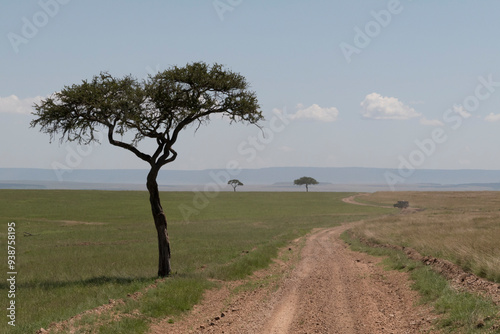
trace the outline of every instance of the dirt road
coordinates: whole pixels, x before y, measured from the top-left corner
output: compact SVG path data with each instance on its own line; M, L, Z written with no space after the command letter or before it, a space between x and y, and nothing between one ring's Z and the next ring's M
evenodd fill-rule
M348 224L338 227L317 231L308 236L293 269L282 263L277 263L270 269L260 272L253 279L258 282L276 273L276 270L287 273L277 284L279 288L273 290L273 285L263 286L255 290L231 294L231 286L208 292L203 302L199 305L185 318L172 324L164 321L152 327L151 333L340 333L418 333L429 329L435 317L427 307L417 306L418 294L411 289L407 274L395 271L386 271L378 264L381 259L364 254L351 251L344 242L339 239L340 234L353 224Z
M394 206L390 206L376 205L368 204L356 201L355 199L358 197L367 196L370 194L368 193L360 193L362 194L357 194L349 197L343 198L342 201L346 203L351 204L363 206L370 206L384 208L394 208Z

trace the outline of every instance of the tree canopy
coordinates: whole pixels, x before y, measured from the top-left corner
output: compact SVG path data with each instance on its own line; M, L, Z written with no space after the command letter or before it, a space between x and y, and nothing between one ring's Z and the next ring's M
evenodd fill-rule
M314 179L315 178L305 176L298 179L294 180L294 185L305 185L306 187L306 192L308 192L308 186L311 185L315 185L319 183Z
M236 179L231 179L233 180L229 180L228 183L230 185L233 187L234 192L236 192L236 187L245 185L240 181Z
M210 66L202 62L197 62L181 67L176 66L140 81L129 75L122 78L115 78L106 72L102 72L89 81L85 80L79 85L67 86L34 106L36 118L31 122L31 127L40 126L42 132L48 133L52 140L60 134L60 140L76 141L80 144L88 144L97 140L96 131L105 128L110 144L127 149L149 164L162 166L174 160L177 154L172 147L176 141L181 130L193 123L198 126L209 123L211 115L216 114L229 118L231 122L238 121L256 124L263 119L255 93L246 89L249 85L244 77L239 74L224 69L222 65L216 64ZM140 152L136 145L146 137L156 141L158 145L157 149L149 154ZM133 132L133 138L128 142L120 140L124 134Z
M158 276L166 276L171 272L170 263L170 245L167 230L167 221L161 205L156 178L161 167L175 160L177 156L174 146L181 131L190 125L200 126L209 123L211 115L218 114L229 119L230 123L237 122L256 124L263 119L255 92L249 90L249 85L243 76L226 69L217 63L211 66L201 62L195 62L182 67L175 66L140 81L129 75L119 78L115 78L107 72L102 72L91 80L65 87L34 106L34 118L31 123L31 127L39 126L41 131L50 135L51 140L59 137L60 141L75 141L80 144L89 144L103 137L98 131L103 131L110 144L129 150L150 165L146 184L149 192L152 212L158 236L159 254L159 263ZM150 152L144 152L138 149L138 143L145 139L153 140L158 145Z

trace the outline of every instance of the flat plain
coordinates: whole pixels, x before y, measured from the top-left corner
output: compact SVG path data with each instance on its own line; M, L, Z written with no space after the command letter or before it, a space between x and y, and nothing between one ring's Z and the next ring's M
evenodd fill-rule
M163 318L168 324L181 322L193 307L202 301L206 292L224 288L228 283L247 279L256 271L265 270L279 255L280 249L297 248L297 242L311 232L348 224L353 236L361 237L380 244L386 243L415 248L421 253L448 259L485 278L498 282L499 237L500 231L500 193L493 192L405 193L377 193L357 196L356 201L369 205L354 205L341 201L354 193L274 192L224 192L207 194L200 202L200 194L189 192L165 192L161 194L168 221L172 248L173 276L159 281L156 276L157 256L156 237L146 192L134 191L4 190L0 193L0 220L4 221L4 230L0 232L0 247L6 249L8 222L16 222L17 315L15 329L4 323L0 324L0 331L8 333L33 333L41 328L50 328L53 333L143 333ZM391 207L398 200L410 200L410 209L401 211ZM494 318L481 315L482 319L472 319L472 325ZM7 284L1 284L2 301L7 294ZM262 285L260 281L246 284L257 289ZM186 208L193 208L192 214L186 217ZM2 271L7 272L6 260L2 262ZM453 326L461 329L460 319ZM291 259L279 257L279 262ZM407 271L414 265L405 265Z
M0 248L6 250L8 222L16 222L17 289L16 298L16 327L12 328L3 321L0 325L0 332L31 333L52 323L62 321L85 311L137 292L155 283L157 267L157 241L146 192L118 191L13 190L1 190L0 195L0 218L4 227L0 234ZM192 307L201 297L204 291L216 282L242 278L269 264L279 249L291 240L301 237L314 228L328 227L381 214L388 210L376 208L357 208L341 202L346 193L258 193L230 192L212 193L203 206L197 203L196 194L191 192L164 192L161 197L167 216L172 247L172 263L174 275L140 300L143 317L138 318L134 327L143 328L150 317L160 317L178 314ZM198 212L185 221L182 209L189 205ZM105 333L107 325L113 333L113 319L103 319L100 331ZM7 283L2 283L0 294L5 302L7 294ZM8 272L6 260L2 262L3 273ZM162 294L168 294L170 298L158 298Z

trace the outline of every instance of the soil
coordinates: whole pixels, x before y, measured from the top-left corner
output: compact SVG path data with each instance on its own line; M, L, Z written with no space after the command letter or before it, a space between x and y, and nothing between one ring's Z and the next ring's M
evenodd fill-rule
M343 202L350 204L365 206L369 206L385 208L394 208L394 206L388 206L376 205L359 202L356 201L355 198L363 196L367 196L370 194L368 193L360 193L362 194L358 194L348 197L342 199Z
M179 320L174 321L166 319L152 327L150 333L323 333L413 333L428 332L431 328L436 316L429 307L418 305L418 294L410 288L410 282L407 273L395 271L386 271L379 263L382 259L351 251L340 238L340 234L354 224L350 223L341 226L316 231L307 236L303 247L299 247L297 240L288 250L298 255L298 261L277 262L270 268L255 274L250 280L254 282L266 282L266 278L274 276L280 277L272 284L262 284L259 288L237 293L234 287L245 283L239 282L224 284L223 288L209 291L201 304L196 306L188 315Z
M151 327L150 334L171 333L316 333L433 333L440 332L433 327L438 317L431 307L419 304L419 294L410 288L411 284L407 273L385 270L380 264L381 258L351 251L340 238L341 233L353 226L356 222L332 228L314 231L306 237L303 247L299 247L299 239L287 249L296 260L278 261L268 269L257 272L246 282L223 283L223 288L208 291L201 303L188 314L180 319L165 319ZM459 267L441 259L423 257L413 249L404 249L408 256L432 266L450 280L455 287L486 294L498 303L500 285L483 280L471 274L466 274ZM248 282L261 283L260 287L241 291L237 289ZM347 203L361 205L371 205L357 202L355 198L365 193L342 199ZM402 209L400 214L411 214L423 209L415 208ZM266 283L272 276L277 277L272 284Z
M380 264L381 258L352 251L340 238L341 233L361 222L354 222L331 228L315 230L305 237L294 241L281 251L280 255L269 268L256 272L246 281L220 282L219 287L206 292L202 301L189 312L180 317L163 319L151 326L149 334L224 333L267 333L358 333L362 334L383 333L434 333L438 332L433 326L438 317L430 307L419 304L419 294L410 288L411 284L407 273L386 270ZM454 286L489 295L498 303L500 299L500 285L486 281L466 273L447 261L422 256L412 249L403 248L407 255L434 267L451 281ZM365 205L355 201L355 196L343 199L347 203ZM110 301L110 305L102 305L108 308L121 301ZM384 247L398 248L397 246L385 245ZM103 311L98 308L88 312ZM64 324L54 324L53 329Z

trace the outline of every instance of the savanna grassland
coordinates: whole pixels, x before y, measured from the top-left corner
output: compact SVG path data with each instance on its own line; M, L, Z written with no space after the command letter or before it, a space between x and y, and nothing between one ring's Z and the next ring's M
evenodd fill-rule
M356 250L387 257L385 261L392 268L409 272L414 283L412 287L420 293L422 302L428 303L442 318L435 324L437 331L447 333L500 333L500 314L498 302L498 293L494 291L495 298L487 293L481 296L472 288L455 287L424 263L411 260L402 252L382 247L369 247L359 242L359 238L367 239L370 244L381 244L396 245L416 249L422 256L429 256L450 261L470 273L498 283L500 278L500 192L379 192L379 193L357 195L356 201L366 204L388 207L399 200L409 200L410 208L401 210L400 214L381 217L365 221L343 235L344 239ZM499 291L500 285L490 284L493 289ZM449 277L458 283L462 277Z
M192 206L198 200L192 192L162 192L161 197L168 221L172 248L173 275L163 280L157 280L157 239L146 192L135 191L4 190L0 190L0 218L3 228L0 232L0 249L7 249L8 223L16 222L16 327L8 326L6 316L0 324L0 333L34 333L37 329L50 327L53 333L68 333L64 320L80 315L70 326L73 333L146 333L151 324L163 318L176 323L182 314L198 303L206 290L231 281L245 278L256 270L267 267L282 248L316 228L327 228L350 222L364 220L352 228L348 242L359 250L386 257L393 268L411 272L415 287L442 317L440 328L449 332L474 333L493 329L498 318L498 307L487 300L454 291L445 280L425 266L408 260L400 253L380 249L370 250L356 242L355 237L364 237L376 243L386 243L414 248L422 254L447 259L478 275L496 282L500 282L500 192L384 192L358 196L355 200L374 206L363 206L344 203L341 199L355 194L350 193L280 192L221 192L205 200L202 206ZM1 304L7 307L8 285L5 280L0 286ZM390 207L398 200L408 200L412 208L402 211ZM106 312L82 313L87 310L109 306ZM185 218L186 207L194 208L189 218ZM5 259L1 267L5 275L9 271Z
M206 289L215 286L218 282L244 278L255 270L268 266L280 247L316 228L333 226L346 222L371 218L396 211L392 209L352 206L341 201L349 193L268 193L222 192L209 199L207 205L185 220L180 210L181 204L192 205L194 192L166 192L161 194L168 221L172 248L172 265L174 274L163 281L156 281L157 259L157 239L146 192L108 191L27 190L0 190L0 218L3 228L0 232L0 248L5 250L7 242L7 223L16 223L16 328L9 327L5 318L0 325L0 333L30 333L117 299L127 299L118 309L125 317L110 314L82 316L77 325L78 332L115 333L127 328L127 333L143 333L154 318L175 317L198 302ZM3 305L7 307L7 284L0 284ZM5 259L1 267L4 273L9 272ZM143 291L135 298L125 298L138 291ZM154 284L154 288L144 289Z
M377 205L390 205L399 200L408 200L411 207L418 210L407 210L412 213L396 215L368 221L354 229L354 233L379 243L386 243L414 248L422 254L449 260L459 265L466 270L500 284L500 192L380 192L357 198L357 201Z

